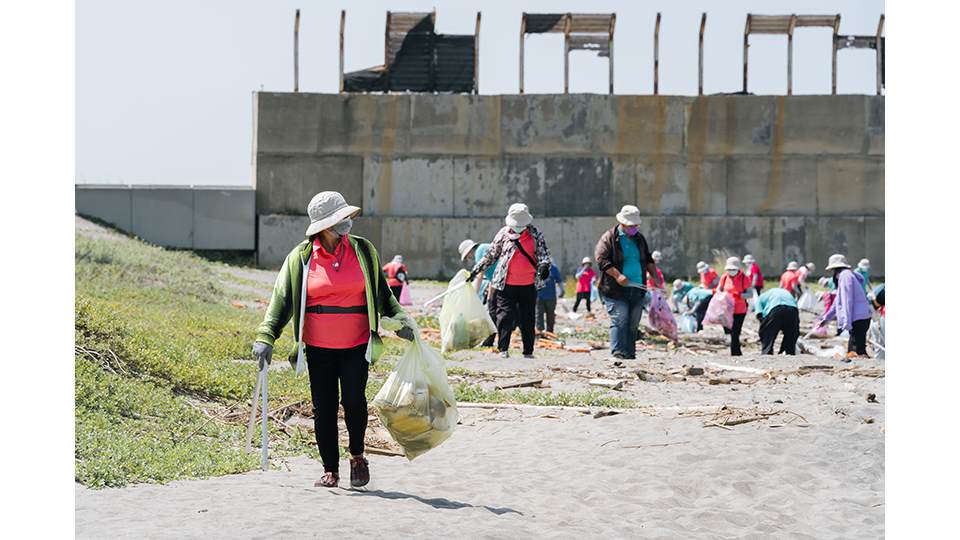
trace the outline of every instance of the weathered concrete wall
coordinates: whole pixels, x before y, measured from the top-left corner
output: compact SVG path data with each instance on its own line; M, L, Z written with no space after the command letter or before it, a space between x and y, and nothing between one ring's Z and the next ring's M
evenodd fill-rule
M134 234L152 243L167 247L207 250L254 250L256 246L255 190L248 188L148 186L111 186L75 185L75 205L77 213L103 220L126 232Z
M485 241L494 235L510 202L527 202L564 271L592 252L597 239L623 204L635 203L648 216L642 228L654 247L665 253L664 271L671 275L688 275L698 260L711 258L711 249L724 248L739 254L753 253L772 276L790 259L814 261L821 269L830 253L842 251L852 259L871 258L875 274L883 275L884 171L884 97L873 96L715 96L503 95L348 95L261 93L257 96L256 170L257 212L260 217L260 264L277 265L275 250L284 251L301 238L303 218L275 216L302 213L312 194L329 189L341 191L348 200L363 207L366 232L387 256L403 252L414 276L447 277L459 264L454 247L466 236ZM298 231L282 237L285 226Z

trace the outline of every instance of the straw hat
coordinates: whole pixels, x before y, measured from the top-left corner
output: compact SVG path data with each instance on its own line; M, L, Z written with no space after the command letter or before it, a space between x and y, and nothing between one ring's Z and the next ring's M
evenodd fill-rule
M753 264L755 261L754 257L750 254L746 254L743 259L743 263L746 265Z
M344 198L339 192L331 191L325 191L319 193L312 198L307 207L307 212L311 222L304 234L309 237L357 215L361 212L361 208L347 204Z
M651 256L655 263L659 263L662 259L662 255L660 251L656 250L652 252Z
M592 263L591 259L588 257L584 257L581 262L581 264L588 264Z
M624 205L620 212L616 214L616 218L619 223L625 226L639 226L642 222L639 209L633 205Z
M859 269L865 270L869 270L870 268L870 262L868 259L864 258L859 261L857 265Z
M707 262L701 261L697 263L696 268L699 274L707 270L708 266Z
M790 261L788 264L786 269L789 271L795 271L799 268L799 264L795 261Z
M729 257L726 262L724 269L727 270L739 270L741 267L741 263L739 257Z
M466 239L459 244L458 249L461 259L461 261L466 260L472 249L479 244L471 239Z
M533 219L526 204L520 203L514 203L509 208L504 221L506 225L513 227L526 227L532 223Z
M828 263L824 270L832 270L838 268L850 268L850 265L848 264L845 256L841 254L834 254L829 257Z

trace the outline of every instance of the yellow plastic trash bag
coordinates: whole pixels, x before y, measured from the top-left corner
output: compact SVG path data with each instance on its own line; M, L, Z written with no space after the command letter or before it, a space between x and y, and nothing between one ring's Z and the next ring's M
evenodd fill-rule
M454 394L448 383L443 357L418 337L408 347L405 353L373 400L373 405L381 422L401 447L406 457L411 460L444 442L452 433L459 418Z
M476 292L469 284L461 286L469 274L466 270L461 269L448 284L449 293L444 298L439 318L441 337L441 352L447 352L471 348L477 345L496 332L496 327Z

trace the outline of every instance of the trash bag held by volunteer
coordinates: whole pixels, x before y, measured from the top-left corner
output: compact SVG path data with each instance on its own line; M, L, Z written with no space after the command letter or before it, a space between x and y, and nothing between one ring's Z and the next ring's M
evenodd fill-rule
M495 268L495 264L491 264L484 272L481 279L477 279L473 280L474 288L480 297L482 302L487 308L491 320L496 321L496 307L493 297L494 290L490 285L492 281ZM491 246L491 243L479 243L468 238L461 242L457 249L461 258L461 262L468 261L471 268L485 257ZM496 334L494 331L481 345L484 347L489 347L493 346Z
M368 417L365 393L370 364L380 357L384 349L379 333L382 317L395 320L398 336L412 341L419 332L416 321L403 311L389 288L377 251L369 240L350 234L353 218L361 212L360 208L348 204L339 192L325 191L313 196L306 209L311 222L305 232L306 239L295 246L285 258L277 277L270 302L263 320L257 328L253 353L263 365L271 362L274 344L288 321L292 320L294 347L288 359L295 368L298 375L307 369L313 406L315 435L324 471L316 486L333 487L339 485L339 451L338 410L342 402L349 439L350 482L355 487L366 485L370 477L368 462L364 456L364 440Z

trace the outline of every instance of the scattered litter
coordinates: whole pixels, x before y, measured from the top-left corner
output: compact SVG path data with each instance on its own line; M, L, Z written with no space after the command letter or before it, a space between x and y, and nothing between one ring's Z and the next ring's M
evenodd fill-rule
M610 416L621 414L619 411L609 410L602 410L594 413L593 417L594 419Z
M622 380L607 379L601 378L594 378L589 380L589 384L595 386L599 386L607 388L614 390L619 390L623 387L624 381Z
M495 386L497 390L502 390L507 389L527 387L538 387L542 385L544 379L540 379L530 380L512 383L507 383Z

